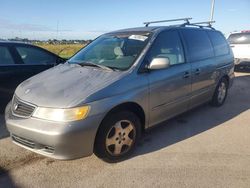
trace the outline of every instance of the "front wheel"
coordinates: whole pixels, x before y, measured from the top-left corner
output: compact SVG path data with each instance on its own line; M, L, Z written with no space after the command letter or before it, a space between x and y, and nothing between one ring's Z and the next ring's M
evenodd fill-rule
M212 99L211 103L213 106L217 106L218 107L223 105L226 99L228 92L228 81L224 78L222 78L218 84L215 90L215 92Z
M132 112L125 111L123 112L119 112L112 114L105 118L98 131L95 142L95 154L100 158L108 162L116 162L121 160L125 158L130 155L134 148L140 136L141 124L139 118Z

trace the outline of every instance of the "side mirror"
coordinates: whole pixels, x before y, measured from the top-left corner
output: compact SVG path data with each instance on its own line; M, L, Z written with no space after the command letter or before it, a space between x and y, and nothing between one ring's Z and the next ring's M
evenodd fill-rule
M165 57L156 57L158 58L154 58L151 62L148 67L149 70L154 70L165 69L169 67L170 65L170 63L169 58Z

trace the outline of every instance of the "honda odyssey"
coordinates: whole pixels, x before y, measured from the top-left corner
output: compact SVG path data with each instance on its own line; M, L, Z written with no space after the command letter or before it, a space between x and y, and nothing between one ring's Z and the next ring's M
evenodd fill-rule
M118 161L130 155L135 147L143 131L175 116L207 102L218 107L224 103L234 78L234 58L231 50L223 34L209 26L198 25L187 22L181 25L152 27L147 23L146 27L127 29L112 32L102 35L80 51L66 62L30 78L19 85L16 90L11 103L6 108L5 117L8 130L14 143L39 154L58 159L74 159L90 155L94 152L98 157L111 162Z

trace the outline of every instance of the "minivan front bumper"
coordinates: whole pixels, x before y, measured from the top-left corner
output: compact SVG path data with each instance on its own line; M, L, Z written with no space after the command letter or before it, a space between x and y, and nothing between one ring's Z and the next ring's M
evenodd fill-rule
M48 121L35 118L20 118L13 115L11 111L11 103L9 103L6 108L5 115L6 126L10 133L12 140L16 144L32 151L52 158L59 159L63 160L74 159L91 155L93 152L95 138L98 127L100 124L102 119L102 115L98 115L87 117L86 119L79 121L63 123L59 122Z

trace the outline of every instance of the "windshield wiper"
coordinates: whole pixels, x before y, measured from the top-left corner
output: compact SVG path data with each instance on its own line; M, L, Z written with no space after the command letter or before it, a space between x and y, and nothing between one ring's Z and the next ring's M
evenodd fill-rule
M83 66L89 66L98 67L106 70L110 70L114 71L114 69L110 67L98 64L92 63L94 62L87 61L83 61L81 62L77 62L78 65Z

